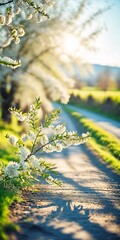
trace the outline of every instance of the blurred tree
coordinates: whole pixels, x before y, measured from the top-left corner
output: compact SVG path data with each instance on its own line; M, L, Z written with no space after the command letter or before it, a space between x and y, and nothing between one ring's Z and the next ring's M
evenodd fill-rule
M21 38L25 35L25 29L27 25L28 27L27 21L31 19L32 17L34 20L34 24L47 18L49 18L49 16L47 12L48 7L54 4L54 0L47 0L42 3L42 1L33 0L16 0L6 1L2 0L0 4L1 8L0 21L0 32L1 30L0 47L1 53L0 60L0 64L5 65L5 67L0 67L1 75L0 81L1 89L0 94L1 92L0 100L1 98L2 118L3 120L9 122L11 118L8 109L8 107L12 105L14 98L15 93L19 84L17 80L12 80L12 75L14 75L13 71L6 68L6 66L15 69L21 65L21 61L19 59L18 61L19 56L18 55L19 49L22 44ZM14 60L11 57L11 53L12 53L12 57L17 59ZM9 76L9 83L8 81L8 77L6 76ZM8 84L9 86L9 91L8 88Z
M84 56L84 51L89 50L94 50L94 40L101 31L101 28L94 24L96 20L106 9L102 10L89 11L90 6L88 4L88 0L80 0L75 2L72 0L66 0L56 1L56 3L49 13L51 17L47 22L42 19L48 16L45 11L44 4L51 2L47 0L45 1L39 1L43 4L39 16L35 11L35 17L30 8L23 11L24 15L31 21L25 21L25 19L18 15L16 19L20 25L23 23L26 34L21 40L19 44L15 46L16 36L6 48L2 47L4 55L11 56L11 53L17 60L22 59L22 67L14 70L9 70L2 66L1 73L1 83L5 88L5 82L6 74L10 76L11 89L14 88L14 81L17 87L14 91L9 91L8 95L14 94L13 98L8 99L14 99L14 104L19 102L23 109L32 102L35 96L40 96L43 103L43 107L44 111L51 111L52 108L51 101L59 100L66 104L69 99L69 95L68 91L73 85L74 81L66 73L70 71L71 66L74 61L80 68L85 61ZM21 1L26 4L33 1ZM36 17L38 23L36 25ZM5 46L5 41L2 45ZM38 2L38 1L37 0L32 2ZM15 1L11 4L15 3Z
M116 84L115 80L111 74L108 70L106 70L103 72L98 76L97 83L98 88L99 88L104 91L110 90L111 89L115 89L116 88Z
M120 70L117 76L116 81L117 89L120 90Z

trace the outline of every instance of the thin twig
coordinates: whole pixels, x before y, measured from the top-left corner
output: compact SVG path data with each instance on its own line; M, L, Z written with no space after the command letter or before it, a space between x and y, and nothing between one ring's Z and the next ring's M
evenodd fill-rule
M9 1L4 3L0 3L0 6L8 4L13 2L13 0L11 0Z
M57 139L53 139L47 143L43 145L33 152L30 153L24 161L27 161L31 156L35 154L39 151L44 147L49 144L55 141L56 140L58 139L56 138Z
M31 151L32 154L37 140L37 138L38 138L41 131L41 128L38 132L34 141L33 144Z

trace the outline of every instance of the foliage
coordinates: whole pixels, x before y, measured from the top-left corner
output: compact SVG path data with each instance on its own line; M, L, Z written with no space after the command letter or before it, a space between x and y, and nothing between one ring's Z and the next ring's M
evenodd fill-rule
M107 70L104 71L100 74L99 75L97 78L96 83L97 86L100 90L107 91L111 89L111 90L116 88L116 84L115 80L113 76L111 76L111 73Z
M83 58L84 54L81 57L81 52L94 50L94 40L101 31L102 27L95 24L95 22L103 13L107 9L100 9L89 6L89 0L67 1L66 0L56 1L53 8L50 8L51 2L53 5L54 1L48 0L35 0L31 1L25 0L13 1L7 5L2 6L2 18L7 18L8 14L6 8L11 6L10 15L12 11L12 22L6 26L5 24L1 25L1 29L3 29L1 41L2 39L1 47L3 52L1 57L6 56L11 57L11 51L17 62L8 61L7 65L15 68L22 62L21 68L13 69L1 67L1 80L2 84L6 89L5 78L9 75L11 87L15 81L17 84L17 90L13 93L14 97L14 104L19 104L23 109L30 105L35 97L40 95L39 92L41 92L41 98L43 106L43 114L52 110L52 106L51 101L55 101L59 100L65 104L69 101L69 96L68 89L72 88L74 84L74 81L71 75L70 67L73 73L73 64L76 63L80 68L84 60ZM70 45L71 39L77 43L77 49L71 51L73 44ZM3 33L7 28L11 28L7 33ZM46 19L50 16L49 20L47 22ZM26 102L22 100L26 97ZM68 49L65 45L70 46ZM7 64L5 60L3 64ZM16 12L16 7L17 9L17 15ZM21 91L22 93L22 99L21 96ZM10 36L8 37L10 31Z
M79 98L85 101L87 101L88 97L91 96L92 96L92 97L97 103L98 104L103 104L108 98L112 98L111 99L115 104L120 103L120 91L103 91L93 90L95 91L87 90L89 91L85 90L72 89L70 92L70 94L76 97L81 97Z
M8 208L16 198L16 194L19 190L32 185L37 181L45 180L49 183L61 186L61 182L53 177L52 175L56 174L55 165L48 163L38 156L42 151L47 152L60 151L72 144L77 145L85 142L89 137L89 133L80 136L75 132L68 132L66 129L65 124L56 125L52 125L53 121L58 118L60 111L59 109L52 112L51 115L46 117L44 123L39 123L38 111L41 105L40 100L36 99L35 103L30 108L29 112L23 114L22 111L12 107L10 110L16 116L19 121L25 121L29 127L28 132L21 137L11 134L11 131L6 134L6 137L11 145L14 147L12 150L2 143L0 171L0 206L1 204L0 218L1 230L0 228L1 239L5 239L6 237L3 232L3 228L7 225ZM31 65L34 60L38 59L40 54L44 56L45 48L38 54L38 48L34 46L37 50L37 56L32 53L33 59L24 58L24 54L22 55L26 63L19 73L11 70L21 66L20 53L27 51L23 46L27 46L28 42L31 49L31 40L34 44L34 40L40 40L36 36L42 33L38 34L38 27L34 26L36 22L40 22L49 17L47 13L48 6L50 6L55 1L47 0L43 1L31 0L15 0L5 1L3 0L0 4L1 8L0 19L0 29L1 33L0 44L0 64L4 65L1 72L1 80L3 83L3 87L6 92L5 95L9 95L11 94L7 88L6 83L6 75L8 78L8 85L12 85L12 81L21 80L22 78L25 85L26 78L34 80L34 76L31 72L27 72L29 64L32 72L33 72ZM53 70L55 78L54 76L50 83L49 78L50 70L48 64L46 67L46 57L42 63L43 68L47 69L47 78L43 73L44 85L43 87L41 83L41 92L44 92L44 87L49 91L44 95L51 95L52 100L55 93L58 92L55 96L56 100L61 97L63 102L67 102L69 98L69 94L66 94L67 90L61 84L60 87L54 87L54 91L49 87L57 84L55 80L59 74L58 69ZM61 78L63 78L63 85L69 84L68 78L64 78L64 75L60 74ZM48 39L46 35L50 36L50 31L41 39L44 46L44 39ZM16 58L14 61L11 57L11 53ZM27 73L23 79L23 72ZM5 69L10 66L10 71ZM29 33L25 35L27 28ZM40 74L38 71L37 80ZM27 21L30 20L30 25ZM35 39L32 34L32 32L35 36ZM47 105L49 103L46 99ZM50 108L49 104L48 108Z
M48 1L44 4L38 2L40 1L24 0L15 0L13 1L9 1L5 3L4 1L0 4L1 6L1 10L2 14L0 14L0 28L2 35L2 39L0 40L1 50L2 50L7 47L13 42L16 44L19 44L21 39L25 34L25 21L27 21L33 18L33 17L36 18L36 22L40 22L41 20L45 18L49 18L49 16L46 12L45 8L55 3L52 1ZM21 64L21 62L12 59L7 57L1 56L0 59L0 64L2 64L8 67L15 68L19 67Z
M89 137L89 131L85 134L80 136L75 132L68 132L66 129L65 124L53 125L53 122L58 119L58 116L60 112L60 109L54 110L50 115L45 117L45 122L40 124L39 119L39 110L41 106L40 98L37 98L34 103L30 107L28 113L22 113L21 109L17 110L16 108L11 108L10 111L16 116L19 121L25 121L29 127L28 132L24 134L19 138L13 135L6 134L6 137L10 143L10 144L14 146L16 154L18 157L18 161L11 161L6 165L3 163L1 163L0 174L0 184L5 188L9 190L16 191L23 188L30 186L36 182L36 181L40 181L45 180L51 184L56 184L61 187L61 183L58 179L54 179L52 175L56 174L55 167L53 164L47 162L39 156L43 152L48 152L48 153L56 151L57 152L61 152L63 148L66 148L72 145L77 145L86 142Z
M7 240L8 238L6 234L5 233L7 229L11 228L15 230L18 227L10 223L10 220L8 219L8 215L10 211L9 209L10 205L14 202L13 201L17 200L18 202L19 198L20 197L16 196L15 192L10 191L6 190L2 187L0 189L0 239L3 240Z
M68 108L66 108L69 113L78 120L80 124L84 127L84 129L90 132L92 132L92 137L90 141L87 144L93 148L103 159L105 161L109 163L116 171L120 172L120 141L115 137L111 134L108 133L104 130L103 130L94 123L91 121L80 115L79 113L75 112L74 112Z
M70 91L71 97L70 102L74 104L78 104L81 108L82 107L98 112L105 114L117 119L120 119L119 117L120 105L120 92L118 91L100 91L96 90L92 91L82 90L75 89Z
M0 125L0 162L6 164L6 165L11 161L15 161L17 160L16 156L14 156L13 150L5 137L5 136L8 132L10 135L14 133L17 136L19 136L19 132L21 132L21 127L17 125L16 119L13 116L12 121L12 123L8 125L9 124L4 124L1 120ZM8 218L9 212L10 212L9 208L13 201L18 200L19 200L19 197L15 195L17 194L15 192L9 191L1 186L0 187L0 238L1 240L5 239L4 240L8 239L5 233L6 229L10 227L16 227L11 224L9 219Z

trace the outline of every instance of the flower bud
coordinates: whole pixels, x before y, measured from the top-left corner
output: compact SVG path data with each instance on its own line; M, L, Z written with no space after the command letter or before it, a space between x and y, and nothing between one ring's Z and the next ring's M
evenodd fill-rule
M42 16L38 15L37 15L36 19L36 23L38 23L42 22L43 18Z
M18 7L14 12L15 15L19 14L21 11L22 10Z
M16 29L14 28L11 33L13 38L17 37L18 33Z
M18 30L18 36L22 37L23 36L25 35L25 32L23 28L21 27L19 27Z
M29 20L33 18L33 14L27 14L27 15L26 19Z
M18 138L16 136L12 135L9 137L9 143L10 141L11 145L16 145L18 140Z
M0 15L0 25L5 25L6 19L4 15Z
M10 45L12 39L11 38L11 37L7 39L2 46L4 48Z
M15 44L19 44L20 40L19 36L18 38L17 36L15 39Z
M6 25L8 25L12 23L12 15L10 14L9 13L6 17Z

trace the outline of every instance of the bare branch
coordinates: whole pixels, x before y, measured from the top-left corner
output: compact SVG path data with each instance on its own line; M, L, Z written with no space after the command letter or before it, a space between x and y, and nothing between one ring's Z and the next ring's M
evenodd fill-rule
M13 0L11 0L9 1L4 3L0 3L0 6L5 5L6 5L13 2Z

